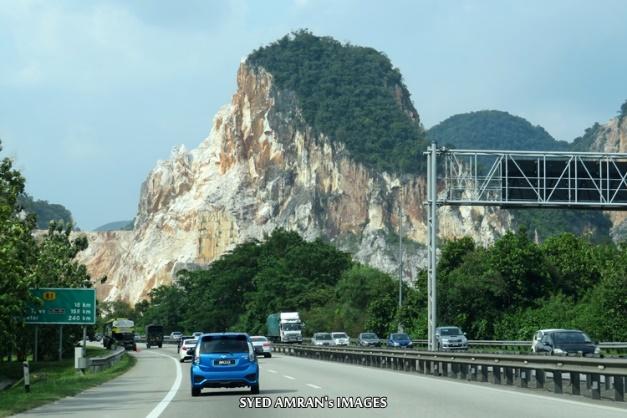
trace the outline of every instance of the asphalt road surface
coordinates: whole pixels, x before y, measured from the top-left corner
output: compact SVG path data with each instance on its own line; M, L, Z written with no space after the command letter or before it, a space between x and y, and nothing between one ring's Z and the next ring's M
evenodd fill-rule
M514 388L507 388L486 384L460 382L449 379L299 358L276 354L270 359L259 358L261 377L260 382L261 394L252 397L248 389L204 389L200 397L191 398L189 377L190 363L179 364L175 347L163 347L131 353L139 358L136 366L125 374L109 382L75 396L30 411L20 417L86 417L106 418L147 417L151 418L236 417L359 417L465 417L496 418L535 417L567 418L627 417L627 404L604 401L590 401L580 397L537 394Z

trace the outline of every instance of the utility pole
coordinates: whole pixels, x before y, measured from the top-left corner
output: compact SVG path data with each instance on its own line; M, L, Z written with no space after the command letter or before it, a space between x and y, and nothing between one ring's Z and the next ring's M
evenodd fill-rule
M398 311L398 332L403 332L403 327L401 321L402 298L403 264L402 236L403 234L403 193L402 174L401 177L399 204L399 288Z
M428 210L428 283L427 289L428 297L428 349L436 352L435 331L437 324L437 260L436 254L437 246L437 146L433 141L428 152L427 165L428 178L427 182Z

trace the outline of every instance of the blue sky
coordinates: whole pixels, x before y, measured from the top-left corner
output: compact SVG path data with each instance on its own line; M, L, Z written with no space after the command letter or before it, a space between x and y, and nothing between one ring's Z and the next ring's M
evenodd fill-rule
M385 52L402 73L423 123L428 128L454 114L483 109L505 110L542 126L557 139L571 141L595 122L606 122L627 98L627 2L619 0L579 1L436 1L291 0L287 1L54 1L0 0L0 136L4 149L1 156L11 156L27 178L27 191L37 198L66 205L82 229L91 229L108 222L132 218L136 211L140 186L157 160L167 158L175 144L196 147L209 132L214 114L234 94L236 70L241 59L254 49L299 28Z

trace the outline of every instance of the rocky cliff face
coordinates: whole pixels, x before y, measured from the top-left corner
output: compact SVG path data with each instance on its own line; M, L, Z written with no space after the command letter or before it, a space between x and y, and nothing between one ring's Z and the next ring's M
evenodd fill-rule
M206 265L239 243L252 239L259 239L279 227L297 231L307 239L323 238L352 253L362 262L398 275L398 235L401 222L404 241L405 279L411 280L426 263L425 178L419 176L402 180L387 173L377 173L354 161L342 145L335 144L323 135L315 135L304 122L296 98L292 93L275 89L270 73L242 62L237 77L238 89L230 104L217 113L209 136L194 150L188 151L183 147L174 149L169 160L159 161L142 186L134 231L87 234L91 245L80 257L95 279L106 274L108 280L102 285L96 280L99 296L108 300L120 299L135 302L144 298L152 287L171 282L180 268L198 268ZM507 213L478 207L460 209L444 208L440 209L440 238L448 238L469 235L481 243L488 243L508 229L511 221Z
M627 117L616 117L609 120L606 124L602 125L596 130L594 138L590 147L590 151L594 152L623 153L627 152ZM607 213L613 225L610 233L614 241L620 241L627 238L627 212L609 211Z

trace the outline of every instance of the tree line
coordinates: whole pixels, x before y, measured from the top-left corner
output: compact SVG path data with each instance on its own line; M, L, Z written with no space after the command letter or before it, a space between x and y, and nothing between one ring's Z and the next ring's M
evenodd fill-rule
M18 360L24 360L31 351L34 337L34 326L23 323L28 304L37 303L29 294L29 288L48 287L91 287L90 278L85 267L73 260L77 253L88 247L86 237L71 238L73 224L53 221L49 223L47 232L42 235L35 236L34 232L37 226L37 218L35 214L27 212L21 203L29 200L24 195L25 180L21 173L13 167L12 159L3 158L0 162L0 360L15 355ZM54 358L59 345L56 326L39 326L39 359ZM82 328L78 326L64 326L63 346L66 352L72 352L71 348L82 336Z
M375 331L380 337L396 330L399 322L413 338L427 338L426 271L420 272L414 286L403 285L404 304L398 309L398 279L352 260L351 256L320 240L307 242L296 233L278 229L263 241L253 241L242 244L203 270L181 272L175 283L155 288L150 293L150 299L140 302L131 313L139 324L160 323L169 331L244 331L254 334L264 334L267 314L281 311L298 311L306 324L306 335L321 331L343 330L354 336L363 331ZM622 245L590 243L587 239L566 233L536 244L522 228L517 233L509 232L487 248L476 245L469 237L445 242L439 259L438 304L439 325L457 325L462 327L471 339L530 339L535 330L543 328L578 328L588 332L595 340L627 340L625 321L627 314L627 248Z

